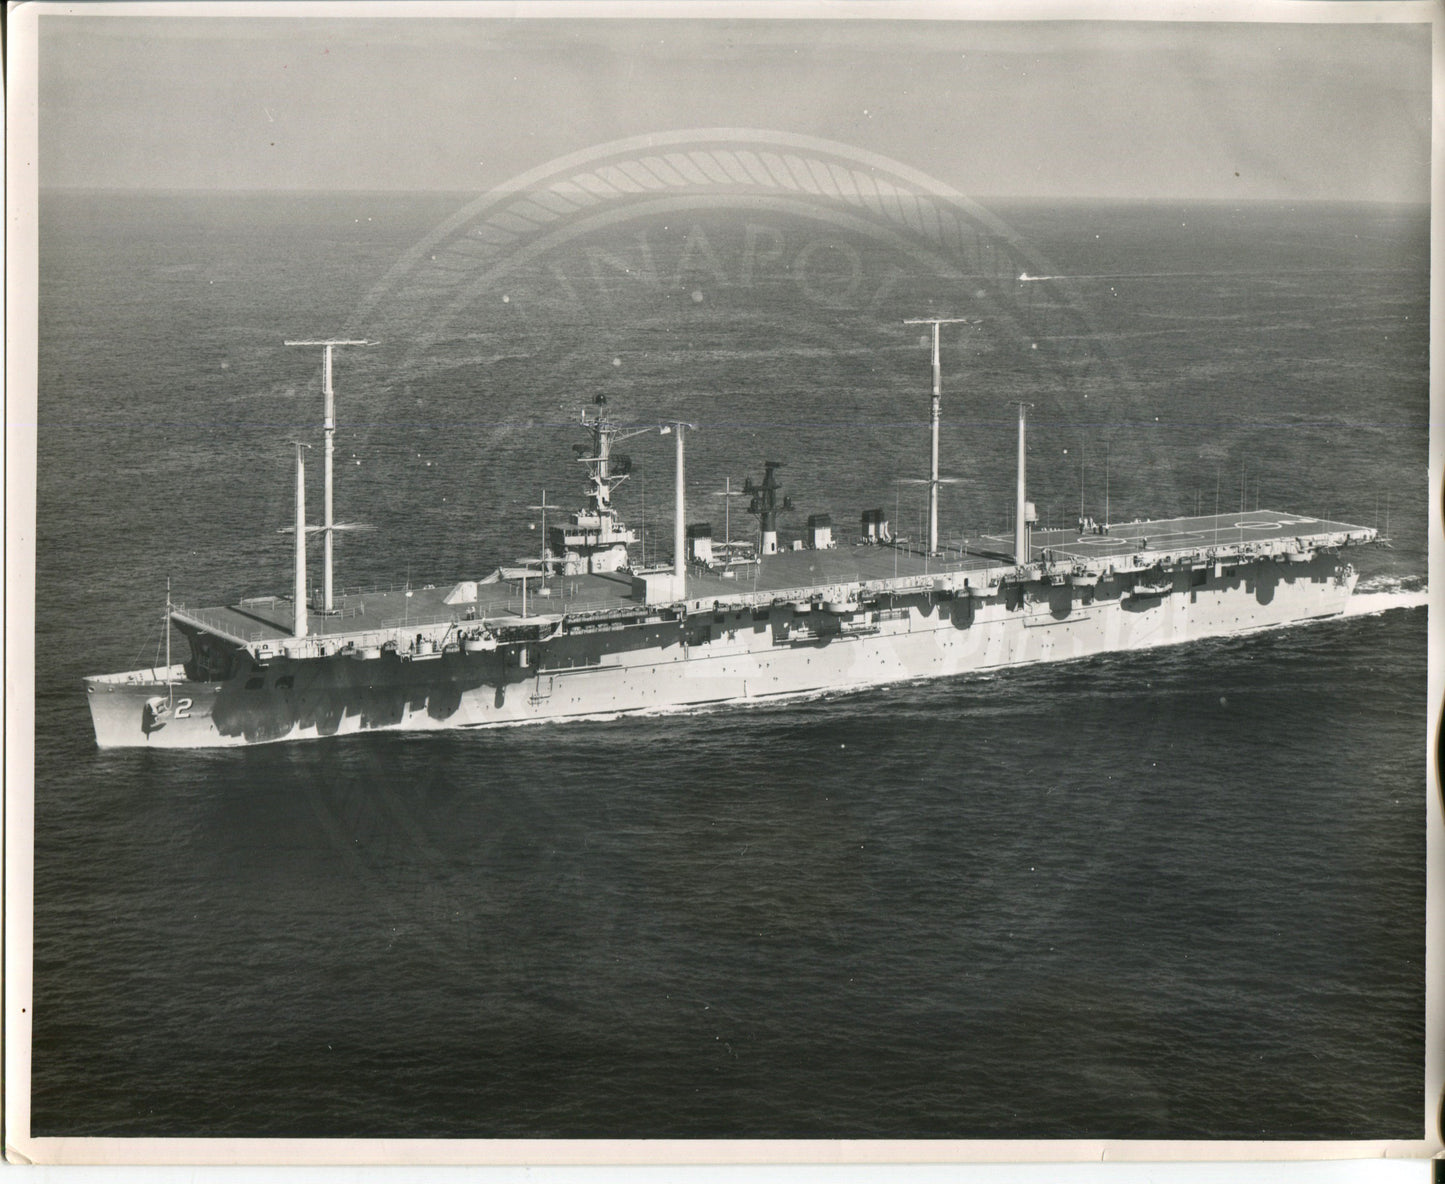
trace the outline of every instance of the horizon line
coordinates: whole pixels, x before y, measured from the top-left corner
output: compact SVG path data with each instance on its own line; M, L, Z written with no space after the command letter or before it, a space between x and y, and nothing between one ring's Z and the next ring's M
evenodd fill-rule
M75 185L37 185L36 193L140 195L168 194L172 195L383 196L475 196L496 191L492 189L442 186L417 188L392 187L374 188L367 187L265 186L227 187L215 186ZM1431 207L1431 199L1304 195L1286 196L1223 196L1199 194L1160 195L1136 195L1069 193L970 193L962 196L978 201L1013 202L1080 202L1150 204L1189 202L1216 204L1326 204Z

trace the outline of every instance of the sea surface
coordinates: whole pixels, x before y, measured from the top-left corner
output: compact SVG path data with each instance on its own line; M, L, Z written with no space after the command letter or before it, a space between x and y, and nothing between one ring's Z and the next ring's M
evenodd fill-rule
M1420 1138L1423 1128L1424 974L1428 211L1409 206L992 203L1027 252L984 274L796 210L700 204L588 226L459 286L436 280L428 237L472 197L440 194L48 194L41 201L32 1133L39 1135L319 1136ZM1387 527L1393 545L1359 552L1358 614L1279 632L764 707L480 732L378 735L210 752L97 751L80 678L155 661L166 591L194 606L290 588L293 438L320 442L319 350L283 341L344 335L379 343L337 350L338 518L369 527L338 538L337 584L452 582L538 551L542 506L581 502L578 415L598 393L624 422L689 421L688 514L746 538L746 502L718 496L775 459L798 513L830 512L842 537L874 505L917 537L928 448L929 356L905 316L967 316L944 332L943 540L1009 527L1016 399L1031 401L1030 488L1042 519L1157 517L1249 505ZM626 444L635 468L617 501L655 559L671 547L672 444L648 429ZM310 464L312 518L320 509L319 446Z

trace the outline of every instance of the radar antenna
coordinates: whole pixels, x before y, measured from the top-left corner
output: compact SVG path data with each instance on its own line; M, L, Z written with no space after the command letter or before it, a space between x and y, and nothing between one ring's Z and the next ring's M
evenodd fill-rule
M765 475L761 485L755 485L751 478L745 479L743 492L752 496L748 512L758 517L760 522L760 556L778 553L776 520L779 513L790 512L794 509L792 498L785 496L778 498L782 491L776 480L775 471L782 466L782 462L765 461Z

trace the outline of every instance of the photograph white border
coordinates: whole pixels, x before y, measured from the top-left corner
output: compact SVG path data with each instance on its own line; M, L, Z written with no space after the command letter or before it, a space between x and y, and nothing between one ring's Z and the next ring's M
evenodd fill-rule
M371 19L516 18L854 19L1274 21L1296 23L1432 22L1433 79L1432 210L1441 197L1440 130L1445 124L1440 89L1442 55L1439 8L1429 0L1164 3L1056 0L834 3L805 2L568 0L509 3L321 2L215 3L24 4L9 10L7 79L6 368L6 626L3 643L6 678L4 1109L6 1155L14 1162L66 1164L595 1165L876 1165L964 1163L1268 1163L1277 1161L1420 1160L1442 1151L1437 1119L1442 1099L1441 893L1442 825L1440 778L1434 759L1442 701L1442 614L1431 612L1426 751L1430 772L1427 836L1427 1014L1423 1067L1426 1102L1422 1140L1287 1142L1091 1140L790 1140L438 1140L33 1138L29 1135L33 913L33 753L38 201L38 21L44 14L80 11L112 19L143 16L266 17L364 16ZM1429 571L1432 608L1440 608L1445 579L1440 499L1445 462L1440 429L1441 379L1431 368ZM1441 230L1432 218L1431 357L1441 357Z

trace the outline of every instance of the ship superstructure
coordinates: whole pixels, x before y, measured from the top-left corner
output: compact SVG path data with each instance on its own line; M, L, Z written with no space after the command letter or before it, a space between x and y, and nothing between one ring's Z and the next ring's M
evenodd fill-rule
M303 448L297 447L296 575L292 593L203 608L167 603L167 620L189 641L185 663L85 679L98 744L112 746L208 747L392 729L476 727L673 710L821 693L1248 632L1343 613L1357 578L1343 551L1376 539L1373 528L1261 510L1109 525L1081 519L1076 530L1039 530L1027 496L1022 405L1014 530L945 549L931 520L926 543L895 540L881 508L862 508L856 537L841 541L831 515L814 514L801 538L780 544L776 516L792 508L769 461L761 483L745 485L759 523L758 546L748 555L714 553L708 526L683 521L684 423L625 426L609 418L600 397L582 420L589 439L576 450L588 478L584 506L545 532L542 560L444 584L334 592L328 559L322 612L307 613L313 598L306 584ZM645 569L612 497L631 469L617 442L660 429L676 438L673 564ZM940 479L933 461L931 510Z
M606 396L599 395L594 398L595 413L589 418L584 410L582 421L590 436L590 443L574 445L575 457L589 470L585 508L570 514L565 523L552 527L548 539L550 554L558 558L560 569L564 575L613 572L629 566L629 549L638 542L637 532L623 525L612 501L613 491L630 477L632 462L627 454L613 452L615 443L652 429L642 428L625 431L605 414Z

